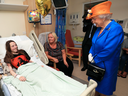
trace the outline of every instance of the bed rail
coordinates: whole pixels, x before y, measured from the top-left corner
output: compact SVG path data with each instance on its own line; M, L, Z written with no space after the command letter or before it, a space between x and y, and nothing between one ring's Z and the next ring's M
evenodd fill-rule
M3 82L3 80L1 80L1 85L2 91L4 95L5 96L11 96L10 92L8 88Z
M90 79L87 89L79 96L94 96L95 90L95 89L97 86L97 82L93 81L95 80Z
M37 53L39 57L44 64L48 64L48 62L49 62L47 57L44 51L44 47L43 46L39 41L34 31L35 30L32 30L29 35L29 38L34 42L34 46Z

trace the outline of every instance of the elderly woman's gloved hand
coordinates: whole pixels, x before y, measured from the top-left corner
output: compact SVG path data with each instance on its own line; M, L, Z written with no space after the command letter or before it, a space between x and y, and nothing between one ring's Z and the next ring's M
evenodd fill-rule
M89 62L94 63L95 63L95 62L91 53L89 53L88 58Z

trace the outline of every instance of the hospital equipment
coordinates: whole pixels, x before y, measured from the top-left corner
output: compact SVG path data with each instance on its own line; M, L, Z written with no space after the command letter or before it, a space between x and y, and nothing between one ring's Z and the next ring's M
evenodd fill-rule
M67 8L68 6L67 0L51 0L53 7L55 7L55 9L58 9Z
M10 40L14 40L17 43L18 47L18 48L23 49L28 53L31 58L32 61L37 62L37 64L45 65L43 66L50 71L56 71L55 69L51 68L46 65L48 62L48 60L44 52L43 46L42 45L39 41L35 34L34 35L34 31L31 31L30 36L29 34L29 39L28 37L24 35L20 36L15 36L4 38L0 38L0 46L1 50L0 55L1 63L5 64L4 63L3 61L4 55L2 54L5 54L5 43L6 41L12 39ZM15 87L10 84L6 84L3 80L3 78L6 76L2 76L1 80L0 81L2 90L5 96L22 96L22 95ZM88 86L85 90L80 96L94 96L92 95L93 93L92 91L96 88L97 84L95 81L91 80L90 79ZM4 65L4 73L8 73L6 71L8 70L5 68L6 66ZM72 79L71 77L70 79Z
M128 33L128 17L127 19L121 20L116 20L116 22L120 24L122 27L125 33Z

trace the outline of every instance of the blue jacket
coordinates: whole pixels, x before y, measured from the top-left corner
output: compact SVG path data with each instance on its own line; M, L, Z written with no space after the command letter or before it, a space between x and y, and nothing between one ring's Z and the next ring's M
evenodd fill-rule
M106 95L112 95L116 88L117 74L119 62L120 51L121 49L121 45L123 41L124 37L124 33L122 27L117 23L113 20L106 26L106 27L103 31L99 36L98 38L98 34L99 34L101 28L99 27L96 31L93 37L92 42L92 46L89 53L90 53L95 57L94 59L95 63L94 64L98 66L106 69L106 70L103 80L100 82L97 81L98 85L96 89L96 91Z

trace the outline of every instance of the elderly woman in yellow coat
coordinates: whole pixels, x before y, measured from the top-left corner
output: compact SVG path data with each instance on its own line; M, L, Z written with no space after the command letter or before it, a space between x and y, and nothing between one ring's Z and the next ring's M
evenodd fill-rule
M89 11L88 15L86 19L92 19L92 23L96 25L98 27L93 37L92 42L92 46L89 53L89 61L93 64L102 68L104 68L106 69L105 74L102 80L101 81L97 81L98 85L96 89L96 91L95 96L101 96L112 95L113 93L116 89L117 74L118 70L119 60L121 45L123 41L124 37L124 35L122 27L117 23L113 20L110 19L112 15L112 14L110 11L110 7L112 3L110 1L106 1L106 2L101 3L93 7ZM90 76L89 79L91 78Z

